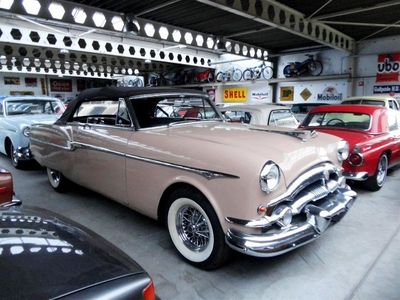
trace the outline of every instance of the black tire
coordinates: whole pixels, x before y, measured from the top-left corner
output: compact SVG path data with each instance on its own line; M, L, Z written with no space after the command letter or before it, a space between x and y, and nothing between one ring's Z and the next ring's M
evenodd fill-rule
M207 77L206 81L209 83L215 82L215 76L214 72L210 72Z
M224 74L222 72L218 72L216 76L216 82L226 82L227 80L226 76L224 76Z
M233 70L233 71L231 75L231 78L230 79L234 81L240 81L242 79L243 73L240 69L237 69Z
M321 74L323 70L323 68L322 63L316 60L312 61L314 62L309 63L308 67L308 71L311 76L317 76Z
M291 65L286 65L283 70L283 73L286 78L288 77L292 77L290 66Z
M47 168L47 173L49 181L54 190L55 190L58 192L64 192L66 191L69 184L69 180L60 172L56 170L49 168Z
M251 70L247 69L243 72L243 79L246 80L252 80L253 78L252 79L252 74Z
M21 161L18 157L17 152L16 152L14 147L12 143L10 143L10 156L12 164L16 169L23 169L25 167L26 163L25 161Z
M262 75L264 79L271 79L273 76L273 68L269 66L268 66L264 68L262 72Z
M216 214L213 208L202 194L189 188L182 188L173 192L168 201L166 215L166 222L172 242L182 257L198 268L205 270L211 270L219 267L229 258L231 250L225 241L225 235L222 229Z
M386 180L387 175L388 163L388 158L385 152L380 157L378 161L378 162L374 175L370 177L364 182L364 186L367 190L372 191L378 191L384 184Z

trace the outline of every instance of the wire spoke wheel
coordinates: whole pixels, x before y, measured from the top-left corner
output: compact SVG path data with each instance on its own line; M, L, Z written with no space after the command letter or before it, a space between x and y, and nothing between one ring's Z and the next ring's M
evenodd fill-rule
M192 264L202 269L207 270L215 269L219 266L229 257L230 249L225 241L225 235L222 229L217 216L213 208L207 200L201 193L189 188L183 188L175 191L170 197L168 201L166 215L166 222L171 239L175 247L182 256Z
M308 66L308 70L310 75L315 76L317 76L321 74L323 70L323 67L320 61L315 60L311 62L310 62Z

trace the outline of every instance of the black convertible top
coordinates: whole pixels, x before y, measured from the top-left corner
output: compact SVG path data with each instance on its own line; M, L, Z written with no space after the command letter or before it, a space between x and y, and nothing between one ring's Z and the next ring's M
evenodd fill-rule
M130 97L141 96L152 96L163 95L161 96L175 95L175 96L180 94L185 95L195 95L203 97L208 96L207 93L201 90L180 88L170 87L102 87L100 88L92 88L84 90L74 99L68 103L68 107L63 114L55 123L60 125L65 124L68 120L71 114L75 111L75 107L80 104L80 103L89 99L94 100L100 100L102 99L107 100Z

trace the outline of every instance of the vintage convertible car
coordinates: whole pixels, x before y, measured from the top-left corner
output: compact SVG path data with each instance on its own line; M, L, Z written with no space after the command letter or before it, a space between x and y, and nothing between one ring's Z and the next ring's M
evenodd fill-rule
M41 208L32 206L23 206L21 200L15 199L10 202L0 204L0 269L2 276L0 283L1 298L10 300L29 299L71 299L136 300L152 300L159 299L155 293L154 282L147 272L135 261L117 247L87 228L63 216Z
M240 122L248 124L257 125L265 125L285 127L294 128L298 128L299 122L296 118L292 112L288 107L272 104L245 104L241 105L235 105L219 108L228 122Z
M63 103L59 99L45 96L0 96L0 152L11 157L11 160L15 168L21 168L25 162L31 160L29 148L29 140L28 133L31 125L40 123L51 124L57 120L65 110Z
M341 104L337 105L322 106L312 109L300 126L300 128L319 131L332 134L336 136L344 138L349 142L350 148L350 154L347 160L343 161L344 174L347 178L356 181L362 181L366 189L373 191L379 190L384 184L387 174L387 169L399 163L400 163L400 115L394 110L382 106L368 105L361 105Z
M67 179L100 193L147 216L165 222L172 241L179 253L193 265L208 270L218 267L227 259L231 248L250 255L267 257L282 254L314 240L344 216L357 197L356 193L350 189L341 173L341 164L348 154L348 143L334 136L303 130L225 122L218 110L205 92L196 90L155 87L134 88L124 87L117 88L110 87L84 90L68 107L56 124L32 126L30 134L32 156L42 165L46 167L49 180L54 189L63 191L67 186ZM114 106L114 111L103 114L96 107L102 105Z

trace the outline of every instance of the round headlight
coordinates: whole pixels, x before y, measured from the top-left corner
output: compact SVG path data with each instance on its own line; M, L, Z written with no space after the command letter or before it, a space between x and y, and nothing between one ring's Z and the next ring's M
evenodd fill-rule
M337 157L340 162L341 162L347 159L349 155L349 145L347 141L343 140L341 140L338 144L337 153Z
M22 134L26 137L29 137L30 131L30 127L28 126L26 127L22 130Z
M273 162L272 161L268 161L263 167L260 174L260 186L262 190L263 191L268 193L276 189L278 186L280 182L280 170L278 166Z

